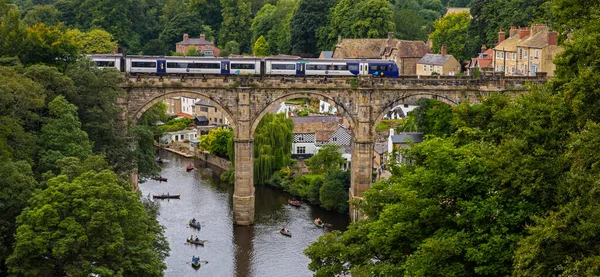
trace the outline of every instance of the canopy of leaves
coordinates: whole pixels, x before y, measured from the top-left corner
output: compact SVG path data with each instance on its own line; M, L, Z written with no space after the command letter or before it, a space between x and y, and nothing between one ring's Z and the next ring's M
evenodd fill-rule
M432 42L432 51L438 53L439 53L442 45L446 45L448 54L452 55L461 63L470 58L470 53L466 52L465 45L467 41L467 30L470 20L470 14L467 12L462 12L460 13L450 14L439 19L434 22L434 31L429 36Z
M260 36L256 42L253 47L253 52L254 56L266 56L270 55L269 49L269 45L267 41L265 40L264 36Z
M290 155L293 141L293 122L290 118L286 118L284 113L276 114L268 113L263 116L255 131L254 158L254 184L264 184L269 180L273 173L288 166L291 161Z
M219 45L224 46L225 43L231 41L237 41L240 45L241 52L249 52L251 48L251 34L250 30L251 22L251 3L245 0L221 0L222 14L223 21L219 33L219 37L218 41Z
M146 211L139 199L139 195L130 191L129 187L110 171L104 171L97 173L90 171L69 182L66 176L62 175L48 181L48 188L30 198L28 208L18 217L15 249L7 262L11 274L17 276L51 276L55 275L86 276L92 273L104 276L114 275L131 276L163 276L163 271L166 267L163 261L169 245L161 234L162 229L151 214Z
M316 154L306 161L309 169L313 174L322 174L341 168L346 161L342 156L340 152L338 152L339 146L331 144L322 146Z
M228 151L229 147L229 142L233 137L233 131L228 129L222 128L217 128L209 131L209 133L200 137L200 142L199 146L203 149L212 153L220 157L226 158L230 156Z

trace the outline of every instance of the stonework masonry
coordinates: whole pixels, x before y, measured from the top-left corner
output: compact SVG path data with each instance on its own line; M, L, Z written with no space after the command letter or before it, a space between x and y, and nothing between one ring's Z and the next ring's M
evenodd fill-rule
M254 210L255 198L253 179L254 132L261 118L274 107L287 100L298 98L318 98L331 100L347 118L354 134L352 154L351 186L349 193L351 200L361 200L363 193L371 187L373 146L376 135L375 127L390 109L402 103L415 102L421 98L435 99L453 106L465 101L476 103L491 93L498 92L514 95L527 91L527 84L545 83L546 79L534 77L513 77L495 76L472 79L468 77L442 76L402 76L398 78L353 78L313 77L299 78L287 77L199 76L195 77L163 76L129 77L123 87L127 92L127 97L118 101L126 111L126 117L131 124L137 122L146 110L156 103L174 97L199 98L217 107L229 120L235 136L235 189L233 197L233 209L235 225L251 225L254 221ZM356 220L363 218L362 212L351 207L351 219Z

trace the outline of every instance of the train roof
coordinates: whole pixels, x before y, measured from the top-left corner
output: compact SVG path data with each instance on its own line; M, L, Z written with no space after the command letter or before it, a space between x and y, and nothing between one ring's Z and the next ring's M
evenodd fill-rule
M230 58L226 57L216 57L194 56L148 56L130 55L126 58L145 59L169 59L192 60L215 61L227 60L231 61L240 60L254 61L258 60L273 61L284 61L297 62L320 63L350 62L354 62L358 63L360 62L379 63L391 63L395 62L390 60L372 59L329 59L307 58L283 57L234 57Z
M90 54L86 55L86 57L99 58L119 58L123 57L123 54L121 53L117 53L119 54Z

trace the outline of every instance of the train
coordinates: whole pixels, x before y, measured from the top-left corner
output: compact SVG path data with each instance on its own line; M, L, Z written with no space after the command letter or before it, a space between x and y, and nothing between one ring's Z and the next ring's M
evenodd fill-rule
M95 54L86 56L94 61L99 68L115 68L122 72L132 75L200 75L241 75L264 76L370 76L394 78L399 76L398 67L394 61L370 59L315 59L268 57L261 58L255 57L190 57L168 56L124 56L120 54Z

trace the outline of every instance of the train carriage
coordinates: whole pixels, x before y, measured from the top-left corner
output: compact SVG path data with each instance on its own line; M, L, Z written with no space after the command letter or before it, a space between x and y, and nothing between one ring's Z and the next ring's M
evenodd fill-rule
M123 72L123 65L122 63L123 59L123 55L121 54L94 54L92 55L87 55L86 57L94 61L97 67L102 69L105 68L115 68L121 72Z

